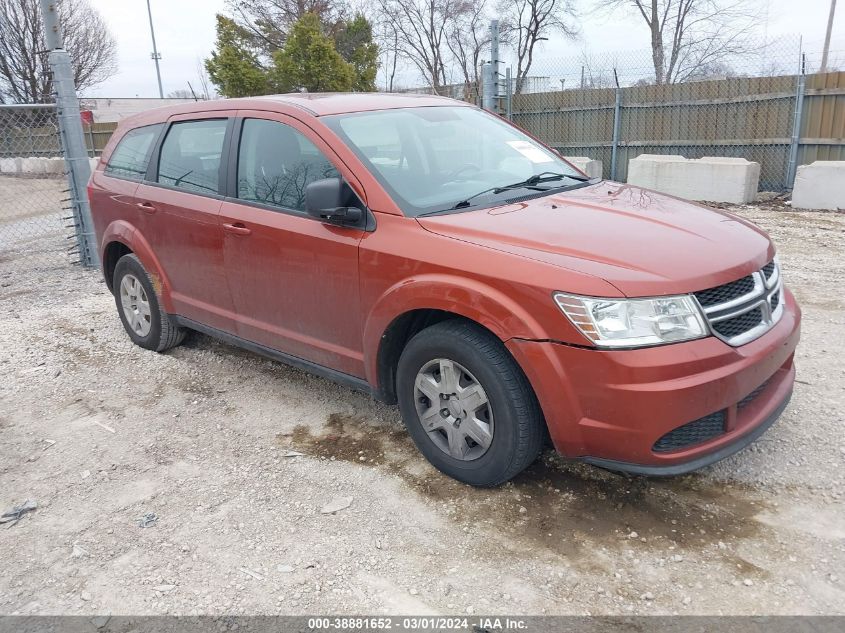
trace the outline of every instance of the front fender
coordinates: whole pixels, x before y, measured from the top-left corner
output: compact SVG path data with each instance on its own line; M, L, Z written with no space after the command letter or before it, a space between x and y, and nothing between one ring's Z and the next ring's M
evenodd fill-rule
M405 279L388 288L375 302L365 321L364 330L365 369L367 382L380 388L378 377L378 352L382 337L392 322L404 314L413 310L428 309L440 310L462 316L487 328L504 342L512 338L547 339L548 335L542 326L525 308L501 291L481 281L449 274L428 274Z
M171 284L160 263L146 239L135 227L125 220L115 220L106 227L100 245L100 253L101 261L105 263L105 252L108 245L114 242L122 243L136 255L150 275L154 288L160 299L165 310L170 313L174 312L171 296Z

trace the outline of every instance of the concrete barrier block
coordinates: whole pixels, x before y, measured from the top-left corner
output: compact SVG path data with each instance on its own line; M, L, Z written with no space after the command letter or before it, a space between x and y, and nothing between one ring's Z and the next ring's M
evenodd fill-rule
M689 159L676 155L657 155L643 154L629 161L628 172L628 183L684 198L691 200L736 203L747 203L755 200L759 183L760 165L742 158L720 157L704 157L700 159Z
M37 157L26 157L21 159L21 172L25 174L41 174L45 173L45 159Z
M796 208L830 210L845 209L845 161L816 161L811 164L798 167L792 195L792 206Z
M100 159L99 157L94 157L96 158L89 158L90 168L92 173L95 171L99 163Z
M44 168L44 172L50 174L63 174L65 171L65 163L63 158L59 157L51 157L43 159Z
M601 178L603 174L603 165L602 161L592 159L588 157L578 156L565 156L564 158L586 174L589 178Z
M21 158L17 157L11 158L0 158L0 173L9 174L18 174L21 170Z

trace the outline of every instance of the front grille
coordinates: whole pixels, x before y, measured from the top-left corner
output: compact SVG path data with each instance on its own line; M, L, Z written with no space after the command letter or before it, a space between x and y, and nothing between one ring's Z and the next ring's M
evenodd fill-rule
M657 452L667 452L681 449L708 441L724 433L726 417L724 411L719 411L686 424L677 428L662 436L653 446L652 451Z
M747 406L749 404L767 388L769 380L767 380L742 399L737 403L737 409L740 410Z
M738 346L747 343L768 331L781 316L783 312L780 305L782 282L776 262L773 260L759 270L739 279L720 286L696 292L694 294L709 323L712 333L730 345Z
M763 320L762 310L759 307L735 317L712 324L714 331L726 338L730 338L735 337L744 333L759 325Z
M771 277L774 272L775 268L775 264L774 260L767 264L762 268L762 272L767 280Z
M743 296L753 291L755 286L753 277L751 275L727 284L694 293L702 307L708 307L728 302Z

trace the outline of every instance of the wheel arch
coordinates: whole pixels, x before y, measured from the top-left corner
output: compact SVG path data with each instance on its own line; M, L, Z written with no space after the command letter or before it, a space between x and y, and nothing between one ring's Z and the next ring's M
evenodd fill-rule
M125 254L132 253L136 255L150 275L154 288L167 312L172 313L171 288L169 280L164 273L161 265L148 242L136 228L124 220L118 220L111 223L106 229L103 234L100 253L104 277L109 290L113 292L113 272L118 260Z
M101 261L102 261L103 272L106 284L110 291L114 292L113 278L116 266L120 258L127 254L133 253L130 247L121 241L115 240L105 245L103 249Z
M448 319L464 319L488 331L503 343L512 338L542 339L546 336L542 327L527 311L501 292L485 284L464 278L442 275L432 275L403 281L391 287L377 302L365 324L364 340L365 350L377 350L364 358L367 381L372 385L378 398L389 403L396 403L395 382L396 366L402 351L409 340L422 329Z

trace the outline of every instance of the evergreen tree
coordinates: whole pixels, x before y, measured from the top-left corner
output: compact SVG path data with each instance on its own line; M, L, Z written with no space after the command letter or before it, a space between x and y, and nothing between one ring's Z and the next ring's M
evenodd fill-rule
M352 20L341 22L335 36L335 46L339 54L353 67L354 77L352 89L363 92L376 90L375 80L379 64L378 59L379 50L377 44L373 41L372 26L363 14L357 13Z
M210 58L205 60L205 66L211 81L223 97L239 97L266 94L268 90L267 72L260 65L257 54L250 45L250 36L231 19L218 13L216 29L217 36L214 50Z
M268 75L273 89L283 92L302 90L317 92L348 91L352 89L355 78L354 68L343 59L336 49L332 40L324 35L318 17L312 13L306 13L294 24L287 38L283 49L273 54L273 67Z

